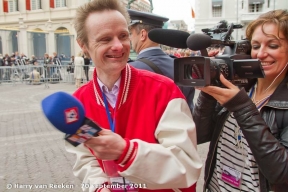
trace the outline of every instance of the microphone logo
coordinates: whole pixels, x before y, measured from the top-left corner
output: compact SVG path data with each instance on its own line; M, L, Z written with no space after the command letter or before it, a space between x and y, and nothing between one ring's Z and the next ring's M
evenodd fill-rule
M64 111L65 115L65 119L67 124L73 123L78 121L79 120L79 116L78 109L77 107L75 107L67 109Z

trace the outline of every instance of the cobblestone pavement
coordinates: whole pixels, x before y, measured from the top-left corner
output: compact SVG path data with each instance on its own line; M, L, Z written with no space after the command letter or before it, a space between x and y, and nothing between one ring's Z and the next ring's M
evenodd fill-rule
M55 129L46 119L42 112L40 104L42 99L51 94L58 91L63 91L69 93L73 93L76 89L74 85L70 84L50 84L48 89L43 85L29 85L23 84L11 85L8 84L4 85L0 85L0 150L0 191L19 192L31 191L36 192L70 191L81 192L81 181L72 174L72 169L75 159L74 155L65 151L64 145L63 134ZM204 162L207 151L207 144L198 146L199 152ZM197 191L201 191L203 183L202 175L197 186Z

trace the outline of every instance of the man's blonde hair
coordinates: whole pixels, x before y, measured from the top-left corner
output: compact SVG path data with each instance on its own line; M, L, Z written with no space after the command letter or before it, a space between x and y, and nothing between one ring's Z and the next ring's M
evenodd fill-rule
M77 35L77 40L78 40L83 43L83 44L88 45L87 31L86 26L85 24L88 17L91 13L104 11L105 10L115 10L119 12L123 15L126 20L128 25L130 22L130 18L126 8L125 9L124 3L119 0L92 0L92 1L81 6L77 8L76 13L76 15L74 21L74 25Z

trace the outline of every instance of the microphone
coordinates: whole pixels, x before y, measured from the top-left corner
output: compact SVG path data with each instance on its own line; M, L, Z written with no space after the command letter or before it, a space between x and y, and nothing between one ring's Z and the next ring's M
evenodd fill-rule
M55 128L62 132L66 134L64 139L70 143L75 147L91 138L91 137L98 136L98 133L102 130L96 123L89 119L85 117L85 110L81 102L71 95L67 93L63 92L57 92L50 95L42 100L41 104L43 113Z
M187 48L186 41L190 34L187 32L177 30L169 29L162 29L158 28L156 29L152 29L148 34L149 39L157 43L172 47L179 48Z
M187 45L189 49L194 50L200 50L205 49L211 45L212 44L219 44L227 46L230 46L234 44L236 42L234 41L225 41L214 39L213 39L209 36L205 34L193 34L189 36L187 40Z
M189 36L186 42L187 43L187 47L192 50L200 50L205 49L211 45L212 41L210 36L203 34L193 34Z

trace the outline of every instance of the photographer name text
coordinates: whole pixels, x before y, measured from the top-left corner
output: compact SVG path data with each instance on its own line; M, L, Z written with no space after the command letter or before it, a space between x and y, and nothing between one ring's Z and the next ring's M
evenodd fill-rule
M57 184L22 184L17 183L13 184L7 184L6 187L8 189L72 189L76 186L75 185L71 184L63 184L65 183Z

